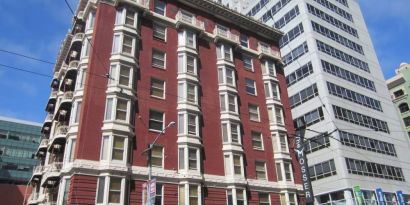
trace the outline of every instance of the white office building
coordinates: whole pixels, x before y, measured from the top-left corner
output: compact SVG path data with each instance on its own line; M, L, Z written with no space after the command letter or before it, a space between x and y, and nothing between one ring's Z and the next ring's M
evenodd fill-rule
M406 134L402 129L394 106L391 101L384 77L362 15L358 0L221 0L222 4L258 19L283 31L284 35L280 43L293 118L296 122L304 118L310 130L329 133L336 130L330 137L318 137L307 146L310 174L317 204L362 204L354 196L353 187L359 185L367 204L375 204L383 200L390 204L410 203L410 149L406 139ZM318 134L307 130L306 137L311 138ZM295 123L297 128L300 123Z

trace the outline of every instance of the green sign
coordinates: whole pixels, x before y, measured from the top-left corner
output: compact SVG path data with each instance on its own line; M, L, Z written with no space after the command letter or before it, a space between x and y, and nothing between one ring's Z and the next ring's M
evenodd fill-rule
M357 205L365 205L364 198L363 194L360 188L360 186L354 186L353 189L354 196L356 201Z

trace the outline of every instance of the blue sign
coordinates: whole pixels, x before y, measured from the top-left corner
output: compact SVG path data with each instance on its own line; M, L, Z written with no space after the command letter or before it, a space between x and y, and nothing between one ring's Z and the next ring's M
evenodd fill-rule
M374 191L376 191L376 195L379 202L379 205L386 205L386 203L384 199L384 194L381 188L378 188Z
M406 205L406 203L404 199L404 197L402 191L398 191L396 192L399 204L400 205Z

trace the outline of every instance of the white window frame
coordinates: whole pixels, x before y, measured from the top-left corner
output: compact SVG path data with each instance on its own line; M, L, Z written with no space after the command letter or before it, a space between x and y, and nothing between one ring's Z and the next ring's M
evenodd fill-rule
M162 131L165 127L165 113L162 111L157 110L153 109L150 109L149 112L149 123L152 119L151 118L151 112L163 113L162 114L162 123L161 121L162 125L161 130L159 130L153 129L149 127L149 130L155 132L162 132ZM159 122L161 122L155 119L154 121Z
M81 54L81 58L88 58L90 54L91 48L92 47L90 42L92 42L92 38L91 36L89 37L84 38L82 45Z
M197 184L188 184L187 182L183 182L178 185L178 205L189 205L190 203L190 189L192 188L196 188L197 190L197 204L200 205L202 204L202 194L201 185ZM184 190L184 196L181 197L182 193L181 192L181 188L185 189ZM181 200L182 197L184 200L183 202L179 201Z
M283 108L279 106L274 106L275 110L275 114L274 119L275 117L275 123L277 124L284 125L284 121ZM278 118L279 116L280 120L279 122Z
M167 36L167 26L159 23L154 22L153 25L153 37L154 39L158 39L163 41L166 42ZM163 36L162 36L162 32L163 32ZM161 34L161 35L159 35L157 34Z
M265 95L266 98L271 99L280 100L280 95L278 87L278 83L277 83L273 81L265 81L264 83ZM276 97L275 95L276 92Z
M185 52L183 53L178 54L178 74L188 74L193 76L197 76L198 70L198 60L196 56L192 54L188 54ZM188 58L192 58L193 60L193 72L190 72L188 69Z
M117 62L113 63L111 63L110 68L110 75L108 81L109 86L118 86L128 88L132 88L133 80L133 76L134 70L132 66ZM126 85L120 84L121 70L123 70L124 69L129 69L128 84Z
M222 112L226 112L236 114L238 114L238 97L236 94L228 92L222 92L224 93L220 93L220 108ZM234 105L234 110L231 110L231 105ZM233 96L233 102L232 104L231 100Z
M86 30L93 30L94 25L95 21L95 14L97 13L93 10L94 11L90 11L87 18L86 25Z
M129 152L128 153L129 145L129 140L127 136L111 133L103 133L101 142L100 157L100 161L108 163L117 163L122 164L125 166L128 160L128 156ZM114 155L113 156L114 144L114 138L119 138L124 139L124 143L122 160L113 159ZM104 143L106 142L108 143L105 147ZM109 139L107 141L103 140L105 139ZM105 157L107 158L105 160L104 156Z
M256 81L252 79L248 78L245 78L245 89L246 93L250 95L257 96ZM247 88L249 88L247 87L254 89L254 93L248 92ZM248 84L247 80L248 81L253 81L253 85Z
M266 162L264 161L257 161L259 160L255 161L255 178L258 180L266 180L266 181L268 180L266 168ZM258 173L257 167L257 163L263 163L263 167L264 177L262 178L258 178L257 171Z
M236 154L229 152L231 153L225 153L224 156L224 168L225 176L238 177L244 177L244 166L243 155L234 153ZM235 157L239 157L240 163L240 167L241 173L236 173L235 170Z
M66 196L68 200L68 198L69 190L66 192L66 188L68 182L68 189L71 189L70 188L70 182L71 178L70 176L66 176L61 179L61 183L59 187L58 193L57 202L56 204L61 205L67 205L68 203L64 201L65 191L66 193L67 195ZM34 189L33 192L34 194Z
M133 57L134 55L135 57L136 39L136 38L130 35L122 33L123 32L117 32L115 33L114 34L113 40L112 53L113 55L118 54L120 54ZM126 36L132 38L131 53L126 53L123 51L124 41L124 37ZM117 37L119 42L117 42L116 43L116 39ZM118 45L116 44L118 43Z
M151 64L152 67L160 69L164 69L165 71L166 67L166 52L164 51L162 51L158 49L153 48L155 49L152 49ZM154 54L156 53L164 57L163 58L163 59L158 58L158 59L155 60L162 61L163 61L163 65L155 64L154 61Z
M253 149L258 150L264 150L263 137L262 133L260 132L255 131L251 131L251 137L252 145ZM261 145L261 147L256 147L253 142L256 140L254 140L254 136L258 136L259 138L260 139L255 141L259 141L260 141ZM253 134L258 134L256 135Z
M222 133L223 143L229 143L242 144L241 140L241 136L240 125L239 123L228 121L224 121L226 122L222 122L221 127ZM238 126L237 127L237 133L238 137L237 141L239 142L233 142L232 134L233 126L234 125ZM226 125L226 129L227 133L225 133L223 128L225 124ZM226 142L224 138L228 139L227 140ZM226 136L224 135L226 134Z
M281 176L277 173L277 177L278 181L287 182L294 182L294 178L293 174L292 165L291 161L287 161L281 160L276 162L276 166L279 164L280 164L280 172ZM285 167L286 165L289 169L290 173L290 178L289 180L286 176ZM276 167L276 168L278 172L278 169L279 167Z
M266 204L266 203L270 205L271 205L271 200L270 193L264 192L258 192L258 203L261 204L261 203ZM268 196L268 202L261 202L261 196L260 198L261 194L264 194Z
M183 81L178 83L178 100L179 104L181 102L189 103L194 105L198 105L198 85L195 83L188 81ZM194 92L194 99L193 101L187 96L189 96L189 92L188 91L190 86L193 86Z
M164 7L159 9L163 10L163 13L159 13L155 10L157 10L157 5L158 5L157 3L159 0L155 0L154 3L154 13L155 13L162 16L166 16L166 5L167 5L165 1L160 0L161 3L162 2L164 5Z
M268 75L272 77L276 77L276 63L275 65L274 61L268 60L264 60L264 62L263 60L261 64L262 70L262 74L264 75Z
M197 113L193 112L182 111L184 112L178 112L178 123L183 123L182 125L178 124L178 134L184 135L195 136L199 137L199 116ZM189 116L195 116L195 133L190 133L188 129L189 129ZM183 130L180 129L182 128Z
M80 90L84 88L84 85L86 80L86 76L87 70L86 72L86 67L80 67L78 70L76 83L75 90Z
M73 137L70 137L67 141L65 150L67 150L64 153L63 164L66 165L67 165L74 162L75 158L75 149L77 145L77 138Z
M250 71L254 71L254 68L253 59L250 55L242 54L242 58L243 64L244 69ZM246 66L248 64L244 62L248 60L249 60L249 63L250 67Z
M289 153L289 149L288 140L286 133L278 132L274 132L276 133L272 133L272 141L274 144L274 146L275 150L276 150L283 153ZM284 144L284 148L282 147Z
M249 37L246 35L241 33L239 37L240 41L240 45L246 48L249 48ZM244 42L245 44L245 41L242 40L246 38L246 45L243 45Z
M201 168L200 163L200 149L196 147L192 147L185 145L180 145L182 146L178 146L178 170L181 172L193 172L200 173ZM190 167L190 159L189 152L194 149L195 153L196 168L194 169ZM184 161L181 161L181 157L182 159Z
M226 199L227 199L226 203L229 204L229 192L231 192L232 201L232 205L237 205L237 204L238 194L237 196L238 191L241 191L244 198L243 197L244 202L243 203L244 205L248 204L247 202L247 198L246 189L238 188L234 187L232 188L228 188L228 190L226 190Z
M151 76L150 83L150 96L155 98L164 99L165 99L166 95L166 83L165 81L158 78L152 77ZM162 96L159 96L153 95L152 91L153 89L162 90ZM158 87L154 87L153 85L153 81L162 82L162 88Z
M82 100L80 99L81 100L76 99L73 104L72 107L73 107L72 110L70 117L70 125L77 125L79 122L81 114L81 110Z
M161 145L155 144L151 150L155 148L160 148L161 150L161 166L154 165L152 162L153 155L152 154L152 150L151 153L151 165L154 169L155 168L163 169L165 164L164 155L165 157L165 147Z
M119 176L101 175L98 177L96 195L95 204L100 205L110 204L111 205L118 205L125 204L125 200L129 200L127 199L125 199L126 193L124 192L128 191L128 188L126 187L127 183L126 184L126 179ZM120 203L109 203L109 196L111 181L112 178L121 178L120 198ZM98 201L98 195L100 187L100 179L103 178L104 178L103 191L103 202L101 203L97 203Z
M260 115L259 106L255 104L248 104L248 113L250 121L259 122L260 122ZM255 114L257 119L252 119L253 114L254 116ZM255 108L257 110L252 110Z
M195 50L197 47L197 34L194 32L186 29L182 29L184 30L179 31L178 36L178 46L183 46L188 47ZM192 35L192 45L189 44L188 38L191 37ZM194 15L193 18L195 18ZM185 11L184 13L186 13Z
M120 98L116 96L107 96L106 101L104 118L104 122L110 121L129 122L130 118L130 114L131 114L130 110L131 106L131 102L129 99L121 98ZM127 107L125 111L126 115L125 118L127 119L123 120L115 119L118 117L117 114L117 109L118 111L117 104L119 99L127 102ZM107 115L109 109L112 109L111 110L111 117L110 119L106 119L108 118ZM110 108L108 106L108 102L110 98L112 101L112 107Z
M230 67L225 66L222 66L218 67L218 81L220 85L225 85L230 86L235 88L236 86L236 82L235 69ZM233 71L232 72L232 84L228 82L227 70Z
M279 205L294 205L298 205L297 197L296 193L282 192L280 194L280 202L281 204ZM294 200L295 203L293 203L291 204L290 201L290 194L294 195L293 196ZM284 202L282 200L283 197L285 197L285 201L284 199L285 204L281 203Z
M231 46L227 44L221 43L222 44L218 44L216 50L217 48L217 59L220 60L226 60L230 62L233 62L233 55L232 46ZM226 53L229 53L229 56L226 56ZM227 51L229 52L226 52Z
M135 28L137 27L138 14L139 13L129 8L123 7L120 8L118 8L117 11L116 15L115 24L116 26L120 25L128 27ZM133 12L133 25L126 24L127 16L127 15L129 12Z

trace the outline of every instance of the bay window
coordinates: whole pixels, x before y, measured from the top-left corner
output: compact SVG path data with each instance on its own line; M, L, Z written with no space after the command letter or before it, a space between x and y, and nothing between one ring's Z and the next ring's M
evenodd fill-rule
M135 37L122 33L115 33L114 35L112 51L112 54L121 54L119 53L125 54L130 56L134 56L135 52L135 45L136 41Z
M181 134L186 134L191 135L198 136L199 130L199 123L198 114L190 112L180 112L178 115L178 133Z
M223 59L227 61L233 62L233 59L232 46L231 46L227 44L218 44L217 47L217 59Z
M110 176L100 176L99 178L98 176L97 196L96 203L99 204L128 204L128 200L125 196L127 195L128 189L127 185L126 180L125 178Z
M130 108L130 101L126 99L119 98L113 97L108 97L106 101L105 116L105 120L109 121L113 120L120 121L128 122L130 117L130 112L128 111Z
M196 56L184 53L180 53L178 56L178 73L186 73L197 76L197 58Z
M239 124L233 122L227 121L229 122L222 122L222 132L223 142L226 143L234 143L241 144L240 135L240 129Z
M136 28L137 24L136 18L137 20L137 14L135 11L122 7L123 8L118 8L117 11L115 24L118 25L125 25L134 28Z
M243 177L244 176L244 172L243 168L244 166L243 162L243 158L242 154L237 154L227 153L225 154L224 155L224 163L225 175L228 176L239 176Z
M229 93L221 93L220 96L220 105L221 111L226 112L226 111L231 112L237 114L238 114L237 96L236 94L231 93L227 92Z
M185 30L181 30L178 34L178 46L184 46L189 47L193 49L196 49L197 45L196 44L196 40L197 36L195 32L184 29Z
M274 77L276 76L275 68L275 64L274 61L268 60L264 60L266 61L263 61L261 65L262 67L262 74L264 75L268 75Z
M197 104L198 100L197 99L198 93L197 89L197 85L194 83L189 82L185 81L186 82L179 82L178 85L178 102L187 102L195 104Z
M131 87L132 85L133 70L132 67L124 64L117 63L113 63L112 65L111 63L109 74L110 72L110 77L108 81L109 85L118 85L127 87Z
M279 100L279 92L277 83L272 81L265 81L264 83L265 97L268 98L272 98L278 100Z
M201 193L201 187L200 185L190 184L180 184L178 190L178 205L198 205L202 204Z
M199 172L200 170L200 151L198 148L185 146L181 146L178 150L178 157L179 163L178 161L180 171L185 171L190 170Z
M227 190L227 204L230 205L243 205L247 204L246 192L247 191L243 189L233 188Z
M102 138L100 160L104 161L119 162L126 163L128 158L127 157L128 151L127 153L128 147L128 141L129 141L127 136L116 135L110 134L104 134Z

